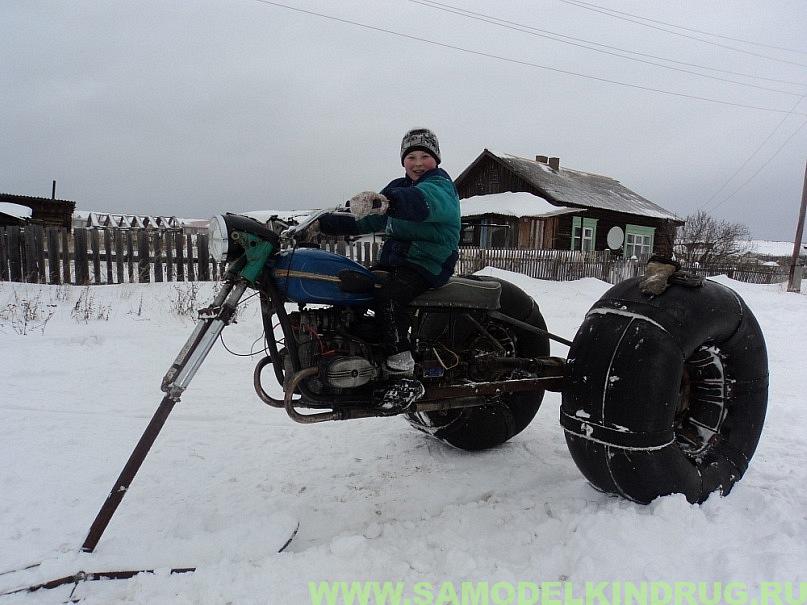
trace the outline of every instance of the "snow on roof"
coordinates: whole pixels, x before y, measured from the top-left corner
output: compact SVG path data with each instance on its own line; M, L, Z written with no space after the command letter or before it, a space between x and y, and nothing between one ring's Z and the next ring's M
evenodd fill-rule
M506 192L493 194L475 196L460 200L461 215L465 217L480 216L488 214L504 215L518 217L545 217L569 213L579 212L583 210L558 206L550 203L545 199L526 192Z
M794 242L761 240L751 240L749 252L759 255L765 256L786 257L792 256L793 250ZM807 243L804 243L800 252L800 256L807 256Z
M614 179L606 176L569 169L561 165L558 170L537 161L509 154L501 154L488 149L487 151L509 166L511 170L529 182L557 203L583 206L642 216L684 222L678 216L650 201L629 189Z
M32 214L32 208L18 204L6 202L0 202L0 213L19 219L27 218L31 218Z

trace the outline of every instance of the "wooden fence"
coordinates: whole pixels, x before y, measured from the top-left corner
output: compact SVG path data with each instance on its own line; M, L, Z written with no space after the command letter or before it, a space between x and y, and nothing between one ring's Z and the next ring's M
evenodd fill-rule
M643 274L647 256L633 260L613 255L610 251L583 252L579 251L549 250L461 248L457 272L463 274L472 273L488 266L524 274L534 278L557 281L564 281L593 277L612 284ZM683 267L688 271L704 277L724 275L736 280L751 283L769 284L787 281L789 269L786 265L773 267L750 265L737 266Z
M29 225L23 228L13 227L0 228L0 281L10 281L55 284L108 284L174 281L216 280L221 276L223 267L217 265L209 256L206 230L165 230L98 228L55 229ZM591 277L614 283L642 274L646 258L633 261L614 256L608 251L591 252L544 250L461 248L456 273L469 274L488 266L524 274L539 279L562 281ZM689 270L704 276L723 274L738 280L754 283L773 283L787 280L788 267L746 267L689 268ZM380 246L377 242L328 242L324 247L369 267L377 260Z
M611 254L607 251L597 252L588 252L556 250L501 249L478 248L461 248L457 269L457 273L465 274L472 273L488 266L523 274L538 279L558 281L568 281L589 277L593 277L611 283L615 283L642 273L645 259L638 261L626 261Z
M219 279L224 269L210 257L206 229L163 230L149 229L124 229L112 227L60 229L30 225L23 228L15 226L0 228L0 281L58 284L92 285L173 281L203 281ZM342 241L328 243L323 247L370 266L378 256L379 245L366 242L349 244Z

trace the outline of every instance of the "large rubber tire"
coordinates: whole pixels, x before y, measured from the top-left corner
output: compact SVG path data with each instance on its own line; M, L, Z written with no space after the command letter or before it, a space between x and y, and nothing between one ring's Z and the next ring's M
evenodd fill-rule
M518 393L501 396L497 401L486 405L442 412L426 412L408 415L409 422L417 429L428 433L456 447L466 450L483 450L502 444L524 430L532 420L540 407L545 392ZM545 330L546 325L536 302L524 291L507 281L491 277L483 277L484 281L496 281L502 284L500 312ZM513 327L516 344L516 355L523 357L549 356L549 341L547 337ZM445 322L440 314L433 319L440 322ZM463 343L448 343L449 348Z
M606 292L587 314L569 352L570 380L562 399L561 420L572 457L584 476L598 489L645 504L664 494L683 493L690 502L703 502L714 490L726 495L744 473L760 438L767 406L768 370L765 342L758 323L742 299L733 290L707 279L701 287L670 286L661 296L650 298L639 293L638 278L620 283Z

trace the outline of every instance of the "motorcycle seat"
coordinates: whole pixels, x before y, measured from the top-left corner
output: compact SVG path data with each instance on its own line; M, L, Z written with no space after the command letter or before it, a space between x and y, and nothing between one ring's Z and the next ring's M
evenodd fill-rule
M494 281L485 281L452 276L447 283L441 287L424 292L409 303L409 307L460 307L491 310L500 309L501 283Z

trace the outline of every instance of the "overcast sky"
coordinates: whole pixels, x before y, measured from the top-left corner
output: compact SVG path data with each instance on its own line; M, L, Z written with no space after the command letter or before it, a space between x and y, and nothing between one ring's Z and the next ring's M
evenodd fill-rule
M409 0L342 1L280 0L304 13L257 0L66 1L4 0L0 4L0 192L50 197L52 179L57 180L57 197L76 201L79 209L206 218L216 212L334 206L360 190L378 189L400 174L399 138L410 126L428 126L438 133L446 171L454 178L486 147L502 154L559 156L562 166L607 175L682 217L704 207L718 217L747 224L756 238L793 240L807 156L807 3L803 0L736 0L719 2L648 0L522 0L440 0L442 10ZM576 45L596 43L603 53L545 38L550 33ZM447 11L448 5L475 12L476 20ZM676 67L671 69L614 56L628 50L633 59ZM522 25L496 25L480 19L497 19Z

